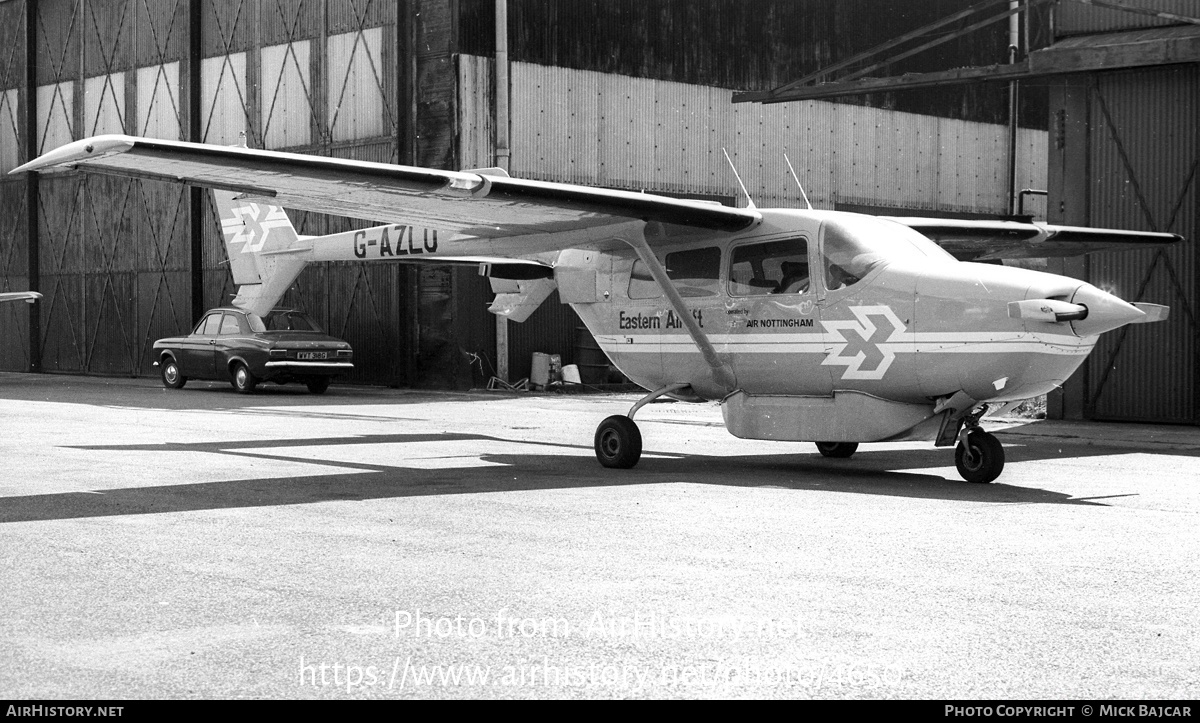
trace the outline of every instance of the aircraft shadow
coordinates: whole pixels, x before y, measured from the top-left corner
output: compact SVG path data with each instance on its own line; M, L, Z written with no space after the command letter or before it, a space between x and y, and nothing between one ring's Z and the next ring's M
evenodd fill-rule
M304 477L246 479L7 497L0 503L0 523L305 504L332 501L356 501L436 495L471 494L636 485L692 483L752 488L761 487L1002 504L1054 504L1100 506L1104 503L1047 490L1003 484L972 484L925 473L904 470L952 465L950 450L863 451L848 459L824 459L818 453L732 456L659 454L649 450L636 468L629 470L602 469L591 457L591 446L535 442L476 434L437 433L433 434L396 434L278 440L238 440L192 443L72 446L76 449L91 450L202 452L258 459L324 464L352 470ZM423 469L410 466L331 460L288 454L288 448L390 444L415 444L423 442L500 442L538 447L537 453L480 454L477 458L484 465ZM1059 456L1041 453L1032 446L1009 448L1011 462ZM1112 449L1072 449L1072 456L1112 453Z

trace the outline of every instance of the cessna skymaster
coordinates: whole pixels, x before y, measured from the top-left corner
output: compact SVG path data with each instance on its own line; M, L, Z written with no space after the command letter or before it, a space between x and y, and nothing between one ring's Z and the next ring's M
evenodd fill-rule
M632 418L646 403L663 396L690 402L719 399L728 431L740 438L815 442L824 456L849 457L860 443L917 439L955 447L956 467L968 482L992 482L1003 470L1004 449L979 423L983 415L1054 390L1082 364L1103 331L1166 318L1166 306L1126 302L1081 280L986 261L1073 255L1117 248L1143 248L1182 241L1177 235L1003 221L887 218L823 210L737 208L641 193L511 178L500 168L456 172L250 149L119 136L100 136L67 144L12 171L41 171L54 167L178 182L215 189L239 306L260 315L270 311L307 263L318 261L477 263L497 291L491 312L521 322L555 289L578 314L616 367L650 392L627 412L601 421L594 438L596 457L605 467L630 468L639 461L643 439ZM297 236L283 208L378 220L388 225L319 237Z

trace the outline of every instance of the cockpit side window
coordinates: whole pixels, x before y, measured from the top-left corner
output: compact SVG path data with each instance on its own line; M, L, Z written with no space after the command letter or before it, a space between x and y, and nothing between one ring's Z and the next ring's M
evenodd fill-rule
M730 261L729 288L731 296L751 296L806 293L810 288L810 273L807 242L803 237L734 247Z

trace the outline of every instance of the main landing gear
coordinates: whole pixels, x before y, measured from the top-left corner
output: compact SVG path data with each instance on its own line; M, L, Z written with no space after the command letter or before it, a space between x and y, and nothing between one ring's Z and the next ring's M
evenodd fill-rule
M597 459L603 467L626 469L634 467L639 461L642 450L642 440L640 432L633 418L638 410L655 399L681 390L689 385L685 383L675 383L650 393L637 402L625 416L616 415L606 418L597 428L594 440L594 447Z
M974 483L989 483L998 478L1004 468L1005 454L1002 445L995 436L983 430L979 425L979 419L986 410L985 406L979 413L967 417L958 435L958 442L955 453L955 461L957 469L964 480Z
M823 456L831 458L848 458L856 452L858 447L858 443L848 442L817 442L816 445L819 451Z

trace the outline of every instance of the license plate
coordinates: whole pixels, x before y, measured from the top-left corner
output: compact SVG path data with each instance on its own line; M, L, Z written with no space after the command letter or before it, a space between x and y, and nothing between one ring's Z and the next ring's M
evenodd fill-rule
M301 360L322 360L327 358L327 352L298 352L297 358Z

